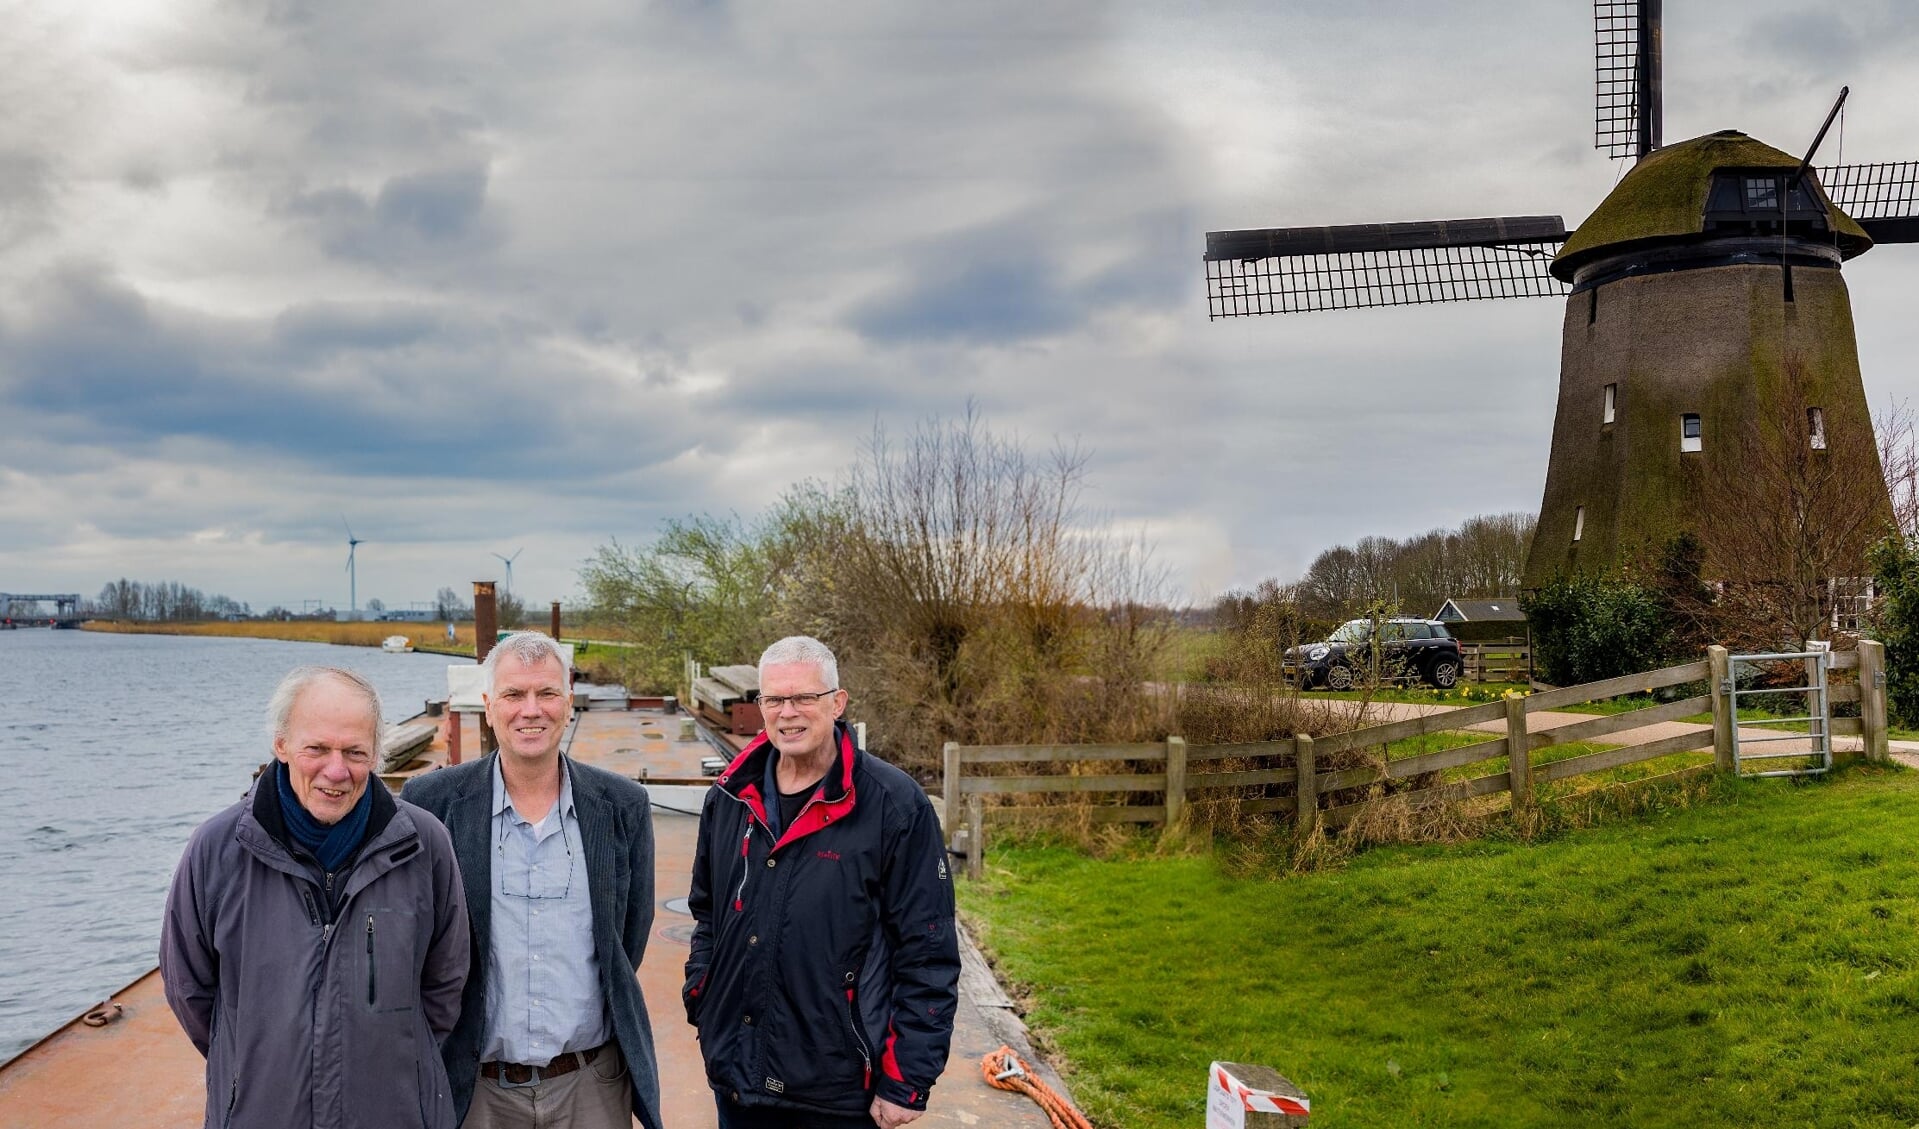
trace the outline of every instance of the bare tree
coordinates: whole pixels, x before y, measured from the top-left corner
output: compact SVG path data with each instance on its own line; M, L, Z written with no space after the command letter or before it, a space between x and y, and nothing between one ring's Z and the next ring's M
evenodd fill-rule
M1756 414L1730 441L1738 475L1707 475L1699 464L1690 464L1700 502L1699 534L1705 555L1704 574L1725 581L1717 609L1717 632L1722 639L1763 648L1800 643L1825 636L1829 580L1865 576L1867 548L1892 527L1893 515L1869 419L1807 408L1811 384L1803 361L1790 357L1780 371L1774 411Z
M1919 433L1915 433L1914 418L1909 401L1889 402L1887 409L1874 419L1881 463L1895 522L1901 534L1910 542L1919 540Z

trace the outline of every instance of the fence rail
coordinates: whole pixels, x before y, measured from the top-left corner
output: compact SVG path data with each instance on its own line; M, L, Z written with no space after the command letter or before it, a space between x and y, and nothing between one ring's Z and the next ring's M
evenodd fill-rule
M1184 818L1191 800L1219 790L1292 786L1293 794L1240 798L1238 810L1291 816L1302 834L1319 824L1339 828L1386 803L1412 808L1510 792L1515 810L1534 804L1536 786L1710 747L1717 772L1733 770L1730 659L1726 649L1714 646L1706 660L1328 735L1251 743L1194 745L1175 735L1162 742L1106 745L944 746L942 816L950 835L964 827L968 873L978 876L985 843L988 796L1109 795L1109 802L995 807L993 818L1081 819L1093 823L1174 824ZM1864 757L1883 761L1887 756L1883 645L1863 639L1857 651L1832 654L1830 670L1858 670L1858 681L1831 685L1830 702L1860 702L1860 717L1830 719L1830 733L1864 737ZM1536 733L1529 731L1528 715L1584 703L1703 681L1708 692L1628 712L1599 716ZM1473 744L1392 760L1321 770L1328 758L1409 738L1502 722L1505 733ZM1534 765L1534 752L1681 719L1710 711L1711 727ZM1503 758L1506 770L1384 795L1342 795ZM968 771L989 765L1011 770L1003 774ZM1158 804L1131 802L1144 794L1162 798Z

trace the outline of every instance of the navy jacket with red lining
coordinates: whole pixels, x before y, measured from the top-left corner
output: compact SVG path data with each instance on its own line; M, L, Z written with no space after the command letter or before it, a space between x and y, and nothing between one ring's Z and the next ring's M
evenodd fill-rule
M710 1085L739 1104L862 1114L875 1094L907 1108L922 1109L946 1061L956 1006L959 968L953 891L936 815L922 788L905 773L856 749L844 724L838 727L839 761L777 842L772 841L761 790L771 746L763 733L731 763L705 800L688 903L696 922L684 993L689 1020L698 1027Z

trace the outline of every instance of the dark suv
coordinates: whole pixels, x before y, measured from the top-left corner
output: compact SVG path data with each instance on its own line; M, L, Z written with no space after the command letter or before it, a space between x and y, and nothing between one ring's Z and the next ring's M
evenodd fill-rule
M1289 648L1282 656L1284 672L1306 689L1320 684L1335 690L1347 690L1364 682L1369 672L1374 628L1378 629L1379 672L1382 678L1422 679L1436 688L1452 688L1462 675L1463 661L1460 646L1440 621L1396 618L1383 620L1355 619L1342 624L1326 641Z

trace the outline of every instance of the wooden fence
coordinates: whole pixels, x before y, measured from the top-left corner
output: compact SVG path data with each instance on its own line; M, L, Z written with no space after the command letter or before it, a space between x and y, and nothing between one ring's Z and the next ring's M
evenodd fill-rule
M1171 825L1182 821L1195 794L1217 789L1291 785L1293 794L1240 800L1238 811L1292 816L1300 833L1346 825L1377 804L1390 803L1418 807L1510 792L1515 810L1532 804L1539 784L1711 747L1718 772L1734 771L1729 654L1716 645L1698 662L1337 733L1257 743L1190 744L1178 736L1147 744L975 746L945 745L940 813L950 836L964 826L968 875L980 874L987 819L1039 814L1050 820ZM1829 670L1857 669L1858 681L1829 685L1828 703L1860 702L1860 717L1830 719L1830 734L1864 736L1864 757L1883 761L1887 756L1883 645L1862 639L1857 651L1832 654ZM1357 767L1321 772L1317 764L1336 754L1501 721L1505 733L1475 744ZM1698 682L1707 683L1708 693L1627 712L1602 715L1533 734L1526 718L1541 711ZM1534 765L1533 752L1711 712L1711 727ZM1507 771L1329 806L1321 797L1467 766L1500 757L1508 758ZM1058 795L1113 796L1105 802L986 808L987 795ZM1011 774L968 771L988 764ZM1159 802L1133 803L1143 793Z
M1464 667L1463 677L1470 681L1483 682L1489 681L1527 683L1532 675L1532 656L1526 640L1522 636L1501 641L1465 642L1460 643Z

